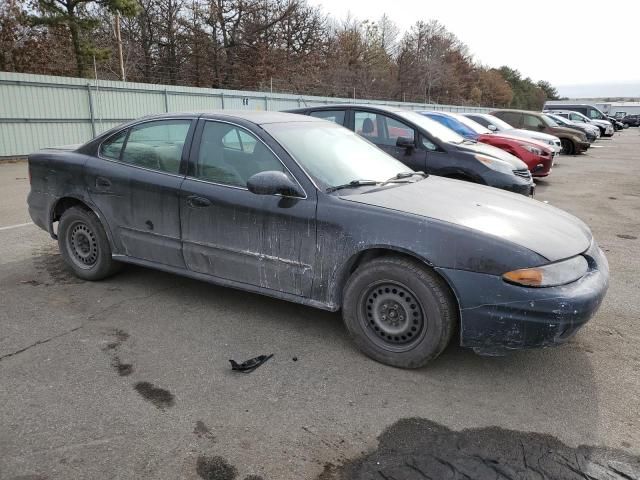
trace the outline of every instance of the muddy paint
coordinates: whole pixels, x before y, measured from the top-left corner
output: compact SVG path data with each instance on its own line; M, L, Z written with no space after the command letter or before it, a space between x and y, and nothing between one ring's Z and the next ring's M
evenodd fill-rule
M382 433L376 450L338 466L327 464L316 480L369 480L374 479L413 480L422 479L445 480L469 479L480 480L586 480L631 480L640 478L640 458L621 451L597 447L581 446L573 449L550 435L509 430L497 427L489 427L456 431L425 419L409 418L400 420Z
M156 386L149 382L143 381L144 382L139 382L134 385L135 390L146 400L150 402L161 410L174 406L175 403L174 396L170 391Z

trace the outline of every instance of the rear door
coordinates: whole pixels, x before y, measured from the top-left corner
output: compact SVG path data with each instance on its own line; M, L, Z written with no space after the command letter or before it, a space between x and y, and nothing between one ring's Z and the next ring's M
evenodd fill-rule
M417 170L425 170L426 166L426 151L418 143L418 132L409 125L391 116L377 112L354 109L353 113L354 131L412 169ZM399 137L403 137L413 141L414 148L397 147L396 143Z
M246 127L231 122L214 120L201 120L197 129L190 160L189 173L182 186L180 203L183 252L187 268L192 271L239 283L251 285L299 296L308 296L311 292L316 245L316 190L309 187L308 182L300 182L267 144ZM280 195L255 195L247 189L247 181L253 174L274 170L281 171L306 188L306 196L302 198L285 197ZM283 150L279 155L287 155Z
M195 121L190 117L149 121L137 124L106 139L99 148L98 156L89 158L85 168L85 179L91 199L104 217L112 233L115 249L114 253L176 267L184 267L181 249L179 199L180 187L184 177L181 167L183 159L186 167L186 151Z

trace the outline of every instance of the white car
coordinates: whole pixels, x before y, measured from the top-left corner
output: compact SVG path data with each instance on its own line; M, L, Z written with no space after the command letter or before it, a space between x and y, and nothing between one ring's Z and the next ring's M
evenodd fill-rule
M554 110L546 110L545 113L551 113L561 116L579 124L593 125L599 128L601 135L609 137L613 135L615 131L613 126L609 120L591 119L585 115L579 112L567 110L552 109Z
M464 113L463 115L493 131L505 132L510 135L533 139L544 143L548 145L554 150L555 154L559 154L562 149L560 139L554 135L522 129L516 129L514 128L506 122L492 115L479 113Z

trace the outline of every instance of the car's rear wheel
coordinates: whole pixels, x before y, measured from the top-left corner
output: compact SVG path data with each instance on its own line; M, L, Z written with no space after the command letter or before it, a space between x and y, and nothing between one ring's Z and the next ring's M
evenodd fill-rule
M361 266L353 273L345 287L343 305L343 317L346 327L357 346L368 356L384 364L406 368L418 368L440 355L449 342L457 322L457 308L446 283L435 273L414 260L394 256L375 259Z
M571 140L567 139L561 139L562 153L566 155L574 155L575 153L575 148L574 144Z
M87 280L101 280L115 273L121 267L120 263L114 261L111 256L111 248L104 229L96 215L92 212L79 207L72 207L64 212L59 222L58 233L59 249L66 263L77 277Z

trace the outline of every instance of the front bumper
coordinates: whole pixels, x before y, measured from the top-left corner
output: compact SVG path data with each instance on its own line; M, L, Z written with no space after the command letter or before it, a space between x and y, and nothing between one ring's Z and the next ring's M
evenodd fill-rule
M461 319L460 344L481 354L500 355L512 350L553 346L564 343L576 333L597 311L608 289L609 268L606 258L598 246L594 243L584 255L589 263L589 272L579 280L563 286L543 288L527 288L506 283L498 276L451 269L438 269L452 286L459 301Z
M589 142L584 142L580 141L582 142L577 143L577 147L578 153L580 153L584 152L591 146Z

